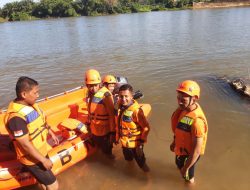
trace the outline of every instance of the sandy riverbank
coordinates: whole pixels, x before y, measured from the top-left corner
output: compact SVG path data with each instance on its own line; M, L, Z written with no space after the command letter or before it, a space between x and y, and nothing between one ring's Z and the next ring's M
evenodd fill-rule
M235 7L250 6L250 1L239 1L237 2L199 2L197 3L193 2L193 9L197 9L214 8L222 8Z

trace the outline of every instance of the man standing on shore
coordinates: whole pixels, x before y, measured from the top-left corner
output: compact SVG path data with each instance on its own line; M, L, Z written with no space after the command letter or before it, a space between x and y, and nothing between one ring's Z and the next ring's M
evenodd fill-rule
M147 142L147 138L150 128L149 124L140 106L133 98L133 90L132 86L128 84L123 84L119 89L119 108L117 114L118 115L117 120L117 130L116 141L120 140L121 141L123 153L125 160L130 161L135 159L139 167L145 172L149 172L149 167L147 166L144 151L143 152L144 144Z
M175 152L176 156L176 165L180 170L181 174L186 181L190 183L194 183L194 173L195 165L199 159L201 155L203 155L205 150L206 142L207 138L208 126L206 118L200 106L197 101L200 97L200 87L195 81L187 80L180 84L176 91L177 91L177 98L179 106L173 114L171 119L173 134L174 132L174 139L170 147L171 151Z
M101 82L101 78L99 72L93 69L91 69L85 72L85 83L88 89L88 106L89 118L90 128L92 135L94 141L106 156L111 159L115 158L112 153L113 143L115 140L115 121L114 106L113 97L111 93L105 86L101 88L100 86Z

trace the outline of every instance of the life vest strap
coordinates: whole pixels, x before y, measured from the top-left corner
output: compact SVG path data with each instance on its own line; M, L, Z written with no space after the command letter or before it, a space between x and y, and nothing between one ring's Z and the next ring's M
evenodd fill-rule
M35 134L38 130L38 128L33 132L28 134L31 135Z
M107 118L95 117L91 116L90 119L93 120L101 120L102 121L109 120L109 118Z
M48 128L44 127L43 128L43 129L37 133L34 137L29 140L32 141L45 130Z
M110 116L107 114L96 114L97 117L98 116L105 117L106 116ZM90 113L91 116L94 116L95 114L96 113Z
M141 130L141 128L142 127L138 126L135 128L131 128L121 127L121 129L131 131L137 130Z
M120 136L123 137L128 137L129 138L139 136L141 135L141 133L139 134L135 134L129 133L125 135L124 133L120 133Z

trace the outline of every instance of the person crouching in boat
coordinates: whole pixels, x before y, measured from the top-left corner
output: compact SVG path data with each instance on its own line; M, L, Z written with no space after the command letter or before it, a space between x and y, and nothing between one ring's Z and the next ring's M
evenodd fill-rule
M117 82L116 78L112 75L107 75L103 77L102 82L103 86L107 88L110 92L110 94L111 94L113 98L114 109L114 111L116 106L117 100L117 99L114 93L115 87L117 83ZM110 136L110 141L112 147L114 142L115 144L115 133L112 133Z
M140 106L133 98L133 90L132 86L128 84L123 84L119 89L119 106L117 120L117 130L116 141L120 140L121 141L123 153L125 160L130 161L135 159L138 165L144 172L148 172L149 168L146 163L145 155L143 149L144 145L147 141L147 138L150 128L149 124L145 116L143 111Z
M42 111L39 107L35 102L39 96L39 89L38 82L28 77L20 77L16 84L16 99L10 103L5 117L5 125L7 130L14 145L17 154L17 158L22 164L37 180L39 182L42 189L53 190L57 190L59 185L57 180L51 170L53 165L50 159L46 158L47 152L47 135L50 134L55 144L59 144L59 141L53 132L46 123L45 117Z
M107 75L103 77L102 82L103 86L107 88L110 92L112 95L113 93L115 88L116 82L117 84L116 78L112 75Z
M200 87L195 81L187 80L181 83L177 89L177 93L178 107L172 116L171 120L173 133L174 133L174 139L170 147L171 151L175 152L176 158L175 162L185 180L190 183L194 183L194 172L195 166L201 155L203 155L205 150L206 142L207 138L208 126L206 118L200 106L197 101L200 97Z
M114 155L112 153L113 144L115 140L115 123L114 104L112 94L105 86L101 88L100 86L101 82L101 78L99 72L93 69L91 69L85 72L85 83L88 89L88 110L89 116L90 130L92 134L94 142L101 148L102 152L108 156L109 158L114 159Z

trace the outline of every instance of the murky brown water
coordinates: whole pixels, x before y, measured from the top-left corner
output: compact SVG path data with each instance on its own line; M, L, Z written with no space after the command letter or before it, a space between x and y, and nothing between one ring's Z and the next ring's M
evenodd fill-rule
M93 68L100 70L102 75L109 73L117 75L127 76L136 89L142 90L145 95L143 102L151 103L153 110L150 120L152 128L145 150L148 164L152 171L146 176L135 164L129 164L124 161L119 146L115 148L116 160L112 161L108 160L100 154L93 156L69 169L58 177L62 190L96 189L190 189L183 182L174 164L174 156L169 150L169 145L173 139L170 128L170 117L176 106L176 97L175 89L177 84L184 79L191 79L196 80L200 83L202 90L200 102L207 116L209 124L209 130L207 147L205 155L199 162L196 169L196 175L197 185L191 189L206 190L226 190L231 189L246 190L250 188L249 176L250 134L250 101L233 92L226 83L218 78L225 75L229 77L239 76L248 78L250 66L250 8L232 8L211 10L158 12L98 17L86 17L0 24L0 107L5 107L14 96L14 89L17 78L22 75L28 75L38 80L41 85L41 97L54 94L81 85L83 80L83 74L86 69Z

